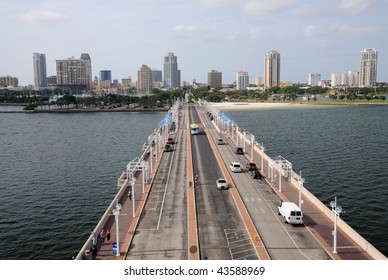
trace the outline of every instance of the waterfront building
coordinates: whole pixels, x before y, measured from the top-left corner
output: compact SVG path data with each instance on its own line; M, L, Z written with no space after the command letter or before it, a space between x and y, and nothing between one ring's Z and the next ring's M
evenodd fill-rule
M123 88L128 88L132 87L132 81L131 76L127 76L129 77L125 79L122 79L122 83L121 83Z
M163 82L162 75L162 70L156 69L152 69L151 72L152 78L152 82L154 83L158 83Z
M265 56L265 83L264 81L265 88L268 88L281 85L280 84L280 53L277 52L273 50L271 51L266 53Z
M208 85L212 88L221 88L222 86L222 72L217 71L215 70L211 70L211 72L208 72Z
M239 70L241 71L237 71L236 76L236 89L239 90L246 90L249 85L249 77L248 72Z
M56 60L57 85L57 86L78 89L86 89L88 80L86 74L86 67L85 60L80 59L76 59L73 57L60 60Z
M320 81L321 81L321 74L317 73L309 73L308 80L308 85L313 86L318 86Z
M361 51L360 59L359 78L359 86L362 87L375 86L376 84L377 70L377 60L378 54L377 50L373 49L364 49L362 50Z
M333 87L346 86L355 87L353 86L358 86L358 72L354 72L351 71L344 73L332 73L331 76L331 86Z
M142 92L147 94L151 93L152 87L152 75L150 67L147 67L149 66L143 64L141 68L138 70L137 75L137 87L138 91L142 91Z
M47 86L56 86L57 82L57 77L54 75L47 77Z
M88 53L83 53L81 54L81 58L85 63L85 69L86 81L87 89L91 89L93 87L92 78L92 70L91 59Z
M256 86L260 86L263 85L263 78L261 77L256 77L255 82Z
M174 54L174 53L170 52L164 59L164 85L167 89L171 89L175 88L180 87L180 70L178 69L178 65L177 58Z
M0 76L0 87L18 87L18 79L17 77L13 77L8 75L4 76Z
M112 81L112 77L111 70L100 70L100 77L99 82L100 88L110 88L111 86Z
M47 87L47 78L46 59L45 54L35 53L33 53L33 63L34 77L34 81L35 89L37 89Z

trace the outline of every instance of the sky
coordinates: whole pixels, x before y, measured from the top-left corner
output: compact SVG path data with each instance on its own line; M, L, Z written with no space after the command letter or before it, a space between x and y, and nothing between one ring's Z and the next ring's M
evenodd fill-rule
M33 0L0 0L0 76L7 75L17 77L21 86L33 84L33 52L46 54L47 76L55 75L55 60L72 57L80 58L81 53L89 53L92 63L93 76L99 76L99 70L112 70L112 78L120 80L131 76L133 82L137 80L137 70L144 64L152 68L163 70L164 55L172 51L177 57L182 81L207 82L207 73L213 70L222 72L223 83L233 83L237 71L241 70L249 72L250 83L254 83L256 77L264 77L264 56L267 51L276 50L281 54L281 81L307 83L309 73L320 73L323 79L330 79L332 74L359 70L360 51L365 48L374 48L378 50L378 82L388 82L388 0L109 0Z

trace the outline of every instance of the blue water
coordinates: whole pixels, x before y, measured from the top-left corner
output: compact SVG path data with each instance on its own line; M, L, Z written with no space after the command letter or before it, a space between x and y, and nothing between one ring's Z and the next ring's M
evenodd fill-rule
M9 113L0 114L0 194L0 259L70 259L78 252L117 192L117 179L128 162L141 155L142 145L166 113L106 113L39 114ZM302 171L306 187L328 205L335 195L339 203L345 209L342 217L384 254L388 255L387 205L388 199L388 148L388 107L327 107L312 108L241 111L224 111L233 119L263 142L267 152L272 158L281 155L293 163L293 169L297 172Z

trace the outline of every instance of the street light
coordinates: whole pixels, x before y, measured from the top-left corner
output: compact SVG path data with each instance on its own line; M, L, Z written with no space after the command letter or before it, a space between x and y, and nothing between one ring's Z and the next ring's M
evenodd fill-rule
M118 203L117 202L115 209L113 209L112 213L115 217L116 229L116 243L117 245L116 256L120 256L119 233L119 220L120 210L122 209L122 205Z
M299 208L302 209L301 206L303 202L302 199L302 190L303 184L305 181L306 180L302 177L301 172L300 170L300 174L298 178L299 188Z
M260 149L261 149L261 171L265 170L264 169L263 165L264 163L264 154L265 148L262 142Z
M341 212L342 212L342 207L338 205L337 204L337 197L335 197L335 200L330 202L330 205L334 214L334 222L333 239L333 253L337 254L337 217L339 217Z

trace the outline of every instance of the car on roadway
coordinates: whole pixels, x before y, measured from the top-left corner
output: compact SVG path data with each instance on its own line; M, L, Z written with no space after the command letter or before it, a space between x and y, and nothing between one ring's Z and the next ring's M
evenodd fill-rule
M230 163L230 168L232 172L238 173L242 172L240 163L238 162L234 162Z
M175 142L173 138L171 137L168 138L166 143L171 145L174 144L175 144Z
M254 170L250 172L251 177L254 179L260 179L260 181L263 177L261 173L259 172L261 171L255 170Z
M257 166L254 162L250 162L246 164L246 169L249 171L258 170Z
M218 138L216 141L217 145L225 145L226 143L226 141L222 138Z
M164 152L169 152L173 151L173 148L170 144L166 144L164 148Z
M221 178L216 181L217 189L222 190L228 189L229 188L229 184L228 183L224 178Z
M235 154L239 154L243 155L244 154L243 149L242 147L239 147L235 148Z

